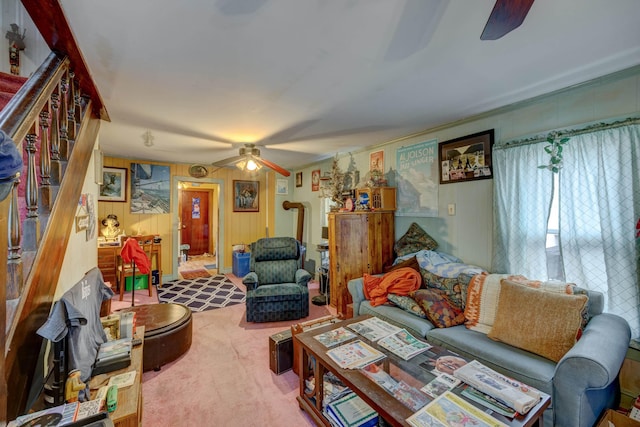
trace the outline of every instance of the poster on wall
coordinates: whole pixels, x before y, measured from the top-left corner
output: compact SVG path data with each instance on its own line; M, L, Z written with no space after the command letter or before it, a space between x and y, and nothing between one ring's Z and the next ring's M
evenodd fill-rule
M320 185L320 169L316 169L318 170L313 170L311 173L311 190L314 191L319 191Z
M200 198L198 197L192 197L192 213L191 215L192 219L200 219Z
M161 214L170 212L170 167L150 164L135 163L131 163L130 168L131 196L131 202L130 209L132 214Z
M435 139L413 145L399 148L396 152L397 180L397 205L396 216L434 217L438 216L438 184L439 180L438 147L437 140Z

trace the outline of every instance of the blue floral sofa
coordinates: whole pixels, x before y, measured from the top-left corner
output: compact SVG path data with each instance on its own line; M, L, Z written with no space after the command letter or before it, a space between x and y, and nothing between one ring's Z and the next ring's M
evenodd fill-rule
M301 268L301 245L294 237L276 237L272 238L263 238L251 244L250 272L242 279L247 288L246 305L246 322L265 322L300 319L309 316L309 300L308 283L311 278L310 273Z

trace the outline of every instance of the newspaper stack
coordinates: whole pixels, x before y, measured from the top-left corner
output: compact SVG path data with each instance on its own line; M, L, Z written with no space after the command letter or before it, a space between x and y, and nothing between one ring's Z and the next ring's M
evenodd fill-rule
M539 391L531 387L499 373L484 365L476 360L474 360L459 368L454 371L454 376L480 391L489 395L514 409L521 414L526 414L540 401L541 395Z

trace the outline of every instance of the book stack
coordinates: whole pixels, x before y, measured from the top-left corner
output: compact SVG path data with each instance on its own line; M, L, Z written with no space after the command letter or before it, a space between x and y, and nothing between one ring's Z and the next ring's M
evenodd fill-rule
M338 427L372 427L378 425L378 414L357 395L351 391L343 397L328 404L325 409L325 414L331 425Z
M122 338L117 340L107 341L100 346L92 372L92 375L97 375L101 373L109 372L129 366L131 362L131 358L132 338Z

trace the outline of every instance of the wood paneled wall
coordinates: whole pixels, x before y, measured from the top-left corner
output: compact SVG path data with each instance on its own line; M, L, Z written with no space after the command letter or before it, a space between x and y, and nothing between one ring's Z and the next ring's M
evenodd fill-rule
M219 235L220 243L218 250L223 253L218 266L221 272L231 271L232 261L232 245L243 243L248 244L267 235L267 229L272 237L275 226L274 212L275 202L275 173L263 171L254 176L231 168L223 168L209 174L206 179L188 179L193 182L208 182L212 180L223 183L220 187ZM154 234L162 237L162 249L163 253L162 268L164 276L178 276L174 269L174 260L178 257L177 248L178 244L174 239L174 231L172 227L178 214L178 200L174 198L174 194L172 190L171 211L167 214L132 214L130 210L130 173L128 173L126 202L98 202L98 218L99 222L109 214L117 215L121 228L128 234ZM260 181L259 212L233 212L233 184L234 180ZM174 177L189 177L189 164L170 164L104 156L104 166L130 169L131 162L157 164L170 167L172 186Z

